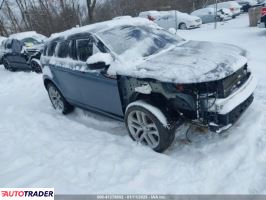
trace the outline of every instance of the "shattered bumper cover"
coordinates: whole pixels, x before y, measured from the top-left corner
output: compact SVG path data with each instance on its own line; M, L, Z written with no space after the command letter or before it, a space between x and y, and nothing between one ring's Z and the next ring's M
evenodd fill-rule
M217 99L212 107L210 108L209 113L210 120L209 127L211 131L217 132L221 132L231 127L240 117L247 109L251 104L252 103L254 98L253 95L254 91L256 88L257 84L257 80L251 75L244 85L241 86L236 92L232 94L228 97L223 99ZM211 103L214 100L210 100Z

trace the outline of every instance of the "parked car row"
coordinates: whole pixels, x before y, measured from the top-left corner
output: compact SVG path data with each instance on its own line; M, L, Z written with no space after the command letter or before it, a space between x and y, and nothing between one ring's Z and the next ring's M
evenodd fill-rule
M241 6L235 1L228 1L226 2L221 2L217 4L217 8L218 10L223 9L229 9L231 11L232 15L233 19L234 18L239 15L241 14ZM216 4L212 4L207 6L209 8L214 8L214 9L216 8Z
M47 38L44 36L35 32L22 32L24 33L15 34L10 36L2 41L0 45L0 64L3 64L6 69L11 71L22 70L31 70L40 73L42 69L39 62L43 48L45 42Z
M201 26L201 24L214 22L217 21L226 21L236 17L241 14L243 7L250 4L253 5L258 4L257 0L245 0L238 0L242 5L235 1L221 2L217 4L217 16L216 13L216 4L211 4L204 8L193 11L190 15L188 14L173 10L169 11L147 11L139 13L139 17L143 17L148 19L154 22L160 26L166 29L172 28L181 29L188 29L197 28ZM254 1L253 4L250 1Z
M196 28L200 27L202 23L202 20L198 17L187 14L188 13L184 13L177 11L174 10L170 11L151 11L141 12L138 17L142 17L147 18L162 27L168 30L170 28L177 28L183 30L187 29Z

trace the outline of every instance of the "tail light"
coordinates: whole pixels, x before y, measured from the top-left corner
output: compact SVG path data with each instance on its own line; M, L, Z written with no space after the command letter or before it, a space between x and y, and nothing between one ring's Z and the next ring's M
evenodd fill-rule
M148 14L148 19L151 21L155 21L155 17L153 17L149 15Z
M234 12L235 9L234 8L230 8L230 11L233 12Z
M265 16L266 14L266 7L265 7L261 9L261 16Z

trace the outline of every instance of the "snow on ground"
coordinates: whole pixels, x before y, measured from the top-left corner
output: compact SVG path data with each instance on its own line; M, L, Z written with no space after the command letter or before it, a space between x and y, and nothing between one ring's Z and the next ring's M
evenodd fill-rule
M188 39L225 42L235 44L248 49L250 53L250 67L260 80L257 90L254 103L241 119L225 135L218 135L209 133L198 136L192 135L192 143L187 143L183 141L184 136L179 136L175 141L172 147L164 154L158 154L140 145L133 143L129 137L123 124L110 119L76 109L74 113L65 117L55 112L51 106L42 82L42 76L34 73L17 72L12 73L0 68L0 163L0 187L55 187L56 194L123 193L197 194L195 193L210 194L251 194L266 193L266 95L265 70L266 58L265 54L266 30L248 27L248 17L244 15L234 20L220 24L217 30L213 30L213 25L204 25L203 28L189 31L179 31L180 35Z

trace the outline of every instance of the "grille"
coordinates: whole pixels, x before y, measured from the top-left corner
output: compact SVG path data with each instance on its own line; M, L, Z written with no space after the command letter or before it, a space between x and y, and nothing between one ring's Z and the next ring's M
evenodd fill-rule
M218 94L219 98L225 98L229 96L229 95L233 93L246 82L250 75L249 71L248 73L247 70L247 66L244 66L236 72L228 77L222 80L218 85Z

